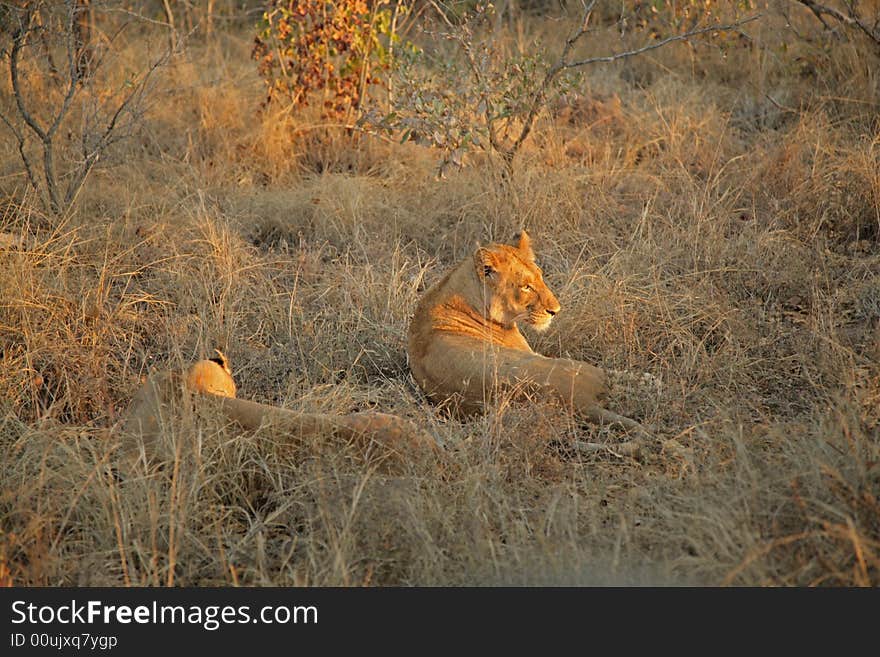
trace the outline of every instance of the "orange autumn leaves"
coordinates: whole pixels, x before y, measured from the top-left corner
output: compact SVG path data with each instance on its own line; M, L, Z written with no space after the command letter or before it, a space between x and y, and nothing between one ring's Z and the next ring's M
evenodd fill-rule
M264 13L261 29L256 38L252 56L257 60L260 73L267 83L267 103L274 101L289 102L296 107L320 102L323 116L341 117L362 106L369 85L382 83L381 74L388 66L388 52L381 37L387 42L392 38L389 27L391 13L386 2L368 3L364 0L273 0L270 9Z

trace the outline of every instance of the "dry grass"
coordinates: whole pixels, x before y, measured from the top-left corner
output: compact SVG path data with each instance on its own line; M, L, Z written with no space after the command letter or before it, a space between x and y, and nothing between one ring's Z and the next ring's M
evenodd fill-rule
M168 91L136 135L91 176L72 215L50 229L17 166L14 143L0 143L1 228L18 246L0 249L0 520L0 583L122 585L666 584L877 585L880 579L880 65L870 51L839 40L822 47L784 32L773 14L749 33L767 48L733 47L727 55L678 45L628 63L592 70L583 95L600 101L543 118L521 159L511 188L482 160L437 182L432 152L361 137L356 144L310 127L305 118L257 114L262 92L248 57L249 34L221 34L207 46L194 45L168 78ZM421 291L480 242L506 238L527 227L563 310L550 333L533 338L538 350L655 376L661 388L620 389L614 407L649 424L662 440L642 460L570 454L563 439L614 440L547 407L502 402L485 417L464 423L448 419L425 402L408 375L404 348L407 320ZM167 424L164 462L121 475L112 428L145 373L204 356L217 346L230 357L242 397L304 409L337 412L374 408L414 418L446 443L444 455L393 477L318 443L293 451L279 435L247 434L185 413ZM613 44L611 32L589 45L599 53ZM528 21L526 32L548 29L539 21Z

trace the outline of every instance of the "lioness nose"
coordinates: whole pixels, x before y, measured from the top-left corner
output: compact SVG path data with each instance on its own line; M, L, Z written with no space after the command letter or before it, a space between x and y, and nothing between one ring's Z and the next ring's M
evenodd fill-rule
M554 310L549 308L545 311L551 316L555 316L557 313L559 309L558 308Z

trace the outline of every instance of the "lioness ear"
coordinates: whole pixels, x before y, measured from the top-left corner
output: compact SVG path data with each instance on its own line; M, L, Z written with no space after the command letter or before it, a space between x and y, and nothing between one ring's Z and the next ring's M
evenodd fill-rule
M211 358L206 359L216 363L222 367L227 373L232 374L227 357L225 355L220 349L215 348L214 350L218 356Z
M530 260L534 261L535 257L531 244L531 239L525 230L522 230L519 234L514 237L514 241L516 244L518 249Z
M479 277L488 277L497 271L498 262L496 254L492 251L486 248L481 247L476 250L474 256L475 268Z

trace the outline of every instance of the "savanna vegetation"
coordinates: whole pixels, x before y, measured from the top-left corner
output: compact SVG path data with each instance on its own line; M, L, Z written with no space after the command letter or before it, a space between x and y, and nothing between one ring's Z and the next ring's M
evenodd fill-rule
M0 1L0 574L11 585L418 585L555 584L863 585L880 584L880 7L876 0L690 0L438 2L213 0L209 2ZM562 309L549 332L528 336L539 352L585 360L620 373L609 406L649 427L657 440L635 457L614 451L623 432L580 422L541 400L500 399L483 417L457 420L428 403L409 375L405 350L408 320L421 293L480 244L508 240L525 227ZM263 429L246 433L209 414L181 413L164 424L161 457L125 468L119 428L129 401L146 375L211 355L216 347L227 354L241 397L297 410L343 413L371 409L405 416L435 437L444 449L391 470L344 449ZM589 455L571 450L572 439L608 446Z

